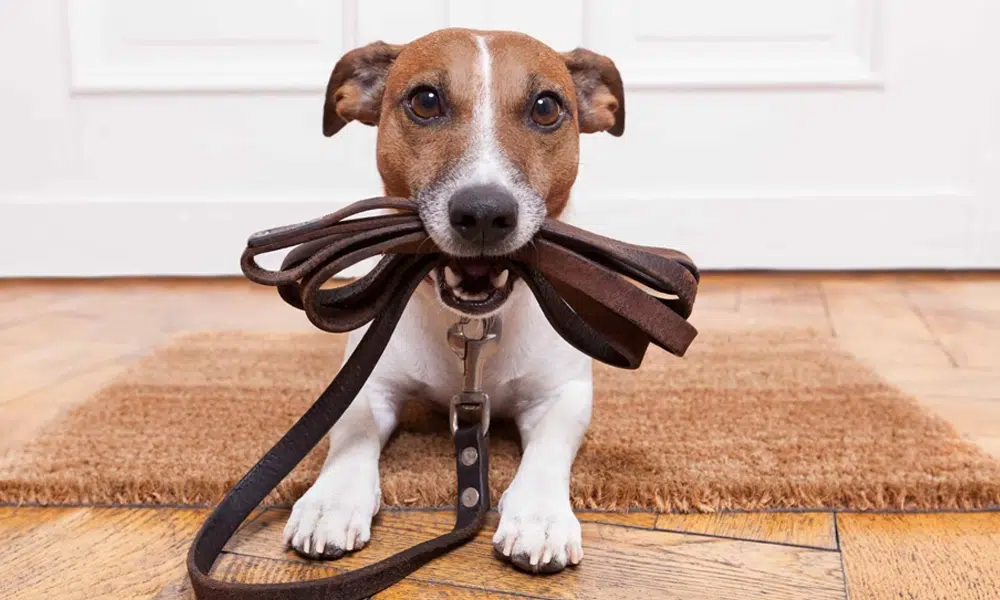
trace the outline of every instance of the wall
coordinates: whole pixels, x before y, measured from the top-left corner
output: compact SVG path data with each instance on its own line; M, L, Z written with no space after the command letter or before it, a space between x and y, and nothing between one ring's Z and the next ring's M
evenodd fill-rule
M333 63L349 48L377 39L400 42L446 25L524 30L562 50L583 45L616 59L627 85L628 126L624 137L586 136L570 220L613 236L685 249L705 268L919 268L1000 267L1000 40L991 29L1000 19L1000 3L990 0L570 0L489 2L485 0L64 0L0 1L0 275L235 274L246 234L273 225L304 220L381 191L374 165L374 129L354 124L330 140L320 134L323 89Z

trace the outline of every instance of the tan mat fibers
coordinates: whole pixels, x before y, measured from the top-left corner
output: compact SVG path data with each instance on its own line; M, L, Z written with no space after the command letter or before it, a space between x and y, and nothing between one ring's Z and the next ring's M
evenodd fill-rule
M592 423L573 469L571 492L575 507L599 509L645 508L666 511L802 508L888 509L977 508L1000 505L1000 464L957 436L949 425L928 413L836 347L835 341L810 331L703 332L684 360L653 350L637 373L595 365L595 404ZM322 390L339 366L344 338L323 334L226 333L190 334L138 362L132 369L31 441L0 458L0 503L213 503L280 437ZM387 505L451 506L454 495L454 464L444 416L411 404L402 431L391 440L381 460L383 500ZM491 433L493 502L512 479L520 454L515 428L497 423ZM325 441L282 485L269 502L287 505L307 488L325 455Z

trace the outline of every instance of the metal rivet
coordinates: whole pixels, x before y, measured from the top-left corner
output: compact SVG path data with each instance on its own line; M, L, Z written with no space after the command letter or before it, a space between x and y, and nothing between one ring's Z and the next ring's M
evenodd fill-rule
M477 461L478 457L478 453L476 448L472 447L466 447L461 453L460 458L463 465L468 466L472 466Z
M467 508L472 508L479 502L479 492L475 488L469 487L464 490L461 495L461 501L463 506Z

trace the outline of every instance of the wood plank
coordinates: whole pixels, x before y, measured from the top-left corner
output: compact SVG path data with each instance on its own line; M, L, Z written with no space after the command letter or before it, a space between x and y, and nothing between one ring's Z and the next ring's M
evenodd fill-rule
M0 547L5 546L15 540L31 534L37 529L46 527L54 521L62 517L72 509L62 508L45 509L21 507L0 506Z
M64 339L18 356L6 358L0 366L0 381L4 382L0 394L0 406L25 395L35 392L69 378L78 376L100 367L132 361L147 349L143 343L109 342L90 340Z
M344 571L327 563L313 564L230 554L223 554L213 568L212 577L231 582L254 583L280 583L311 580L338 575ZM377 600L441 599L482 599L515 600L519 598L541 598L520 594L516 596L485 590L426 582L407 579L373 597ZM155 600L196 600L187 575L171 583L155 596Z
M771 512L767 513L727 513L705 514L662 514L657 517L655 528L662 530L709 535L730 538L836 550L837 546L834 517L832 513L822 512Z
M0 331L0 380L4 381L0 402L35 392L68 378L79 376L94 368L128 362L155 346L166 342L171 334L182 331L210 329L285 330L311 330L311 326L301 313L284 305L269 289L251 293L247 286L207 281L199 285L166 283L160 285L146 284L131 288L117 282L105 282L108 288L95 287L94 282L47 286L39 284L25 286L28 290L38 288L44 293L48 291L60 308L33 319L17 323ZM42 302L25 304L22 310L37 309Z
M692 317L696 320L707 314L712 316L716 313L735 313L738 309L743 281L726 275L712 274L706 274L700 280L696 304Z
M59 297L53 294L40 293L33 295L25 288L8 287L8 294L0 308L0 333L19 324L36 320L53 311L58 310L54 303L58 301Z
M824 281L822 285L834 330L843 347L863 360L877 366L934 367L949 368L954 366L952 359L910 304L897 283L891 281L845 280L840 278Z
M31 350L35 350L60 339L90 337L95 327L95 319L80 314L55 311L48 312L33 319L25 319L0 329L0 357L5 359Z
M977 446L981 449L1000 460L1000 433L992 436L978 437L974 440Z
M945 396L923 395L918 398L923 405L946 420L965 438L1000 459L1000 396L990 399L968 398Z
M826 309L823 294L818 281L812 278L778 277L759 277L746 279L741 286L739 295L736 302L737 308L735 317L727 320L721 315L712 314L710 327L739 327L760 328L783 327L813 329L820 332L828 333L832 330Z
M738 600L763 597L779 599L844 599L839 553L823 550L675 533L588 522L582 522L586 558L580 566L551 577L540 577L522 573L496 558L490 541L498 519L493 513L487 525L473 541L454 552L419 569L414 575L422 581L484 589L512 594L558 598L613 598L624 597ZM452 514L440 511L383 511L376 523L371 544L363 550L335 562L337 568L355 569L450 529ZM270 509L232 541L227 550L241 555L309 563L283 548L280 535L288 514L286 510Z
M582 511L575 513L581 522L586 522L601 523L648 529L654 528L657 517L657 513L650 511L623 512L587 511Z
M282 330L313 330L301 312L285 305L270 288L243 283L238 285L225 281L207 280L187 282L137 282L130 286L116 280L92 282L67 282L45 286L38 283L8 290L20 290L21 294L12 297L3 316L10 317L10 323L0 323L0 357L23 353L51 345L53 340L91 340L105 343L120 342L149 346L160 343L174 332L211 329Z
M43 427L57 419L63 413L86 400L128 367L129 359L97 366L76 375L71 375L60 381L40 389L0 403L0 429L4 434L0 439L0 453L17 445L30 438Z
M179 578L189 542L207 514L204 509L66 508L0 507L0 545L4 558L0 563L0 580L5 600L35 600L45 598L57 598L61 600L150 598L170 581ZM32 524L25 531L25 523Z
M982 282L971 282L960 284L954 281L924 280L906 284L906 294L925 322L961 367L1000 371L1000 285L986 285Z
M922 395L920 399L921 403L947 419L956 429L962 435L970 439L983 436L992 436L1000 434L1000 390L998 390L998 396L990 399L954 397L950 396Z
M989 371L944 367L935 368L927 367L922 368L898 366L899 367L878 367L877 371L885 379L910 394L919 397L929 396L992 400L1000 397L1000 371Z
M902 598L917 600L996 600L1000 587L1000 513L958 513L954 514L896 515L842 514L837 516L849 593L852 600L894 600Z
M70 281L54 280L7 282L7 289L14 299L4 305L4 311L0 316L0 332L4 331L5 327L28 321L44 322L49 316L57 313L76 314L87 317L93 316L92 312L86 310L87 306L96 307L98 313L106 315L124 311L142 315L145 311L142 301L143 294L171 288L168 283L151 281L145 284L136 283L130 284L114 279L95 279Z
M156 322L156 327L166 335L183 331L214 330L293 331L316 331L301 312L283 303L273 289L257 285L256 289L206 286L202 288L169 288L144 291L142 303L146 317ZM116 322L123 321L129 326L126 315L111 315L111 319ZM87 310L101 311L101 306L89 306Z

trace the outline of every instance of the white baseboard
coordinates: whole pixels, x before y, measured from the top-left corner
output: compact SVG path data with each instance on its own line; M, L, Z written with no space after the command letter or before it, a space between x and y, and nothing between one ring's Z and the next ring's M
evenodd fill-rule
M981 208L975 195L940 194L919 196L892 195L678 198L574 201L569 221L611 236L638 243L672 247L688 252L703 269L860 270L889 269L971 269L1000 268L1000 239L985 239L985 228L975 222ZM153 201L0 201L0 277L209 276L240 274L239 257L249 233L277 225L298 222L330 212L347 202L281 201L199 201L166 199Z

